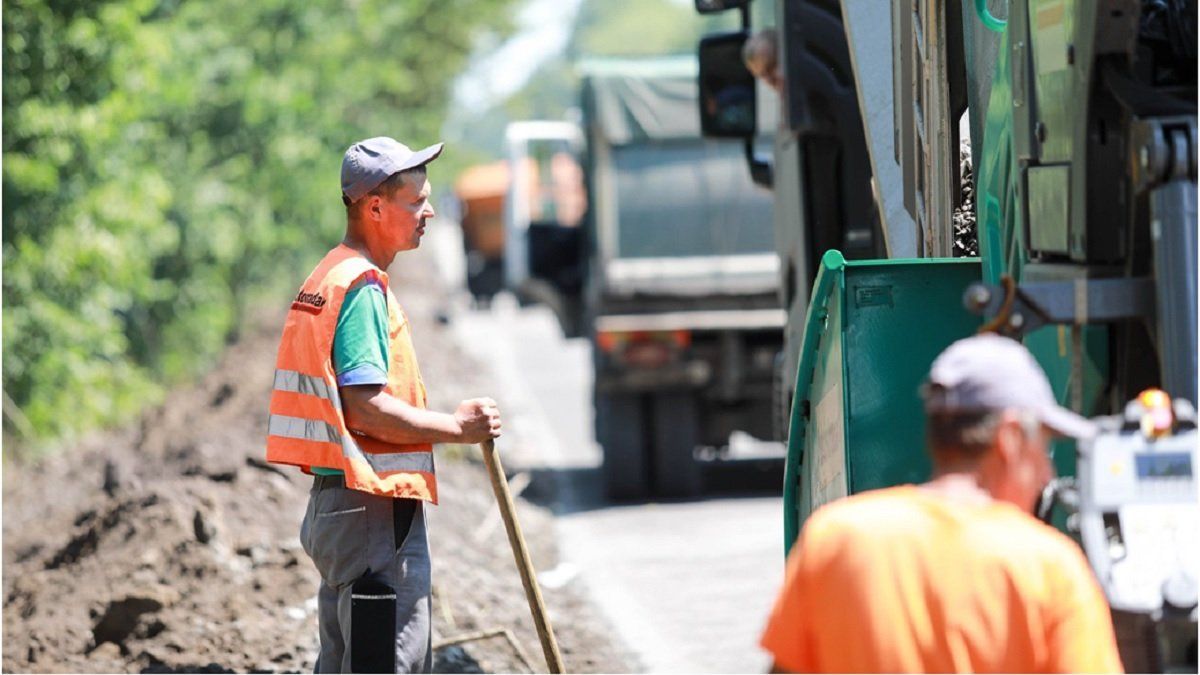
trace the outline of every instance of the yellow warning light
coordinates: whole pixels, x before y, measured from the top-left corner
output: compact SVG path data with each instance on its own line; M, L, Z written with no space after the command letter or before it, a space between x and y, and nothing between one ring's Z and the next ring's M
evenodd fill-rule
M1148 438L1159 438L1169 435L1173 427L1174 419L1170 397L1163 390L1152 388L1144 391L1138 396L1137 401L1143 409L1140 421L1140 428L1144 436Z

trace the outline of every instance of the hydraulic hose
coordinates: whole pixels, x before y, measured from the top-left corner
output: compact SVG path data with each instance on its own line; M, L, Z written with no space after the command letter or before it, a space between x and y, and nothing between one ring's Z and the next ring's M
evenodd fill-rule
M1006 28L1007 20L998 19L991 13L987 6L987 0L975 0L975 7L977 16L983 25L990 30L994 32L1004 32Z

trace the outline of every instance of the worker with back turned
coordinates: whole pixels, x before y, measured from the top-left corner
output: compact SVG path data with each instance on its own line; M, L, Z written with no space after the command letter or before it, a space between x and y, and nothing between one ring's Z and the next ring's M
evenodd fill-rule
M866 492L827 504L810 516L788 558L784 585L761 641L781 672L1120 672L1121 667L1108 607L1081 550L1073 541L1031 515L1039 495L1053 474L1047 445L1051 434L1083 438L1095 433L1092 423L1056 405L1047 378L1028 351L1017 342L995 335L982 335L955 342L934 361L923 392L933 476L929 482Z

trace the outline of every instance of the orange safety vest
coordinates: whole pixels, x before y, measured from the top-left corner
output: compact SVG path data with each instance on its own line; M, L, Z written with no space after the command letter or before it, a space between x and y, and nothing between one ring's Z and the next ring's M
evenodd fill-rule
M393 444L350 431L345 422L332 361L332 346L339 313L347 291L366 274L375 274L387 289L387 275L355 250L342 244L328 253L305 281L288 314L278 352L268 428L267 461L297 466L309 474L312 466L340 469L345 473L345 487L379 495L419 499L438 503L432 444ZM426 393L416 361L406 318L389 288L386 292L389 320L389 363L386 393L416 407L426 408Z

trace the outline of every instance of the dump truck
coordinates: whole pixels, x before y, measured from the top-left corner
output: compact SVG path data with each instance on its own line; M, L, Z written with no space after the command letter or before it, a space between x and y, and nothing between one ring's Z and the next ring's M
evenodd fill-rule
M577 128L587 207L577 239L574 232L513 218L508 231L509 285L558 307L565 334L585 334L593 347L595 436L603 451L603 475L607 492L614 499L694 496L706 488L706 476L732 477L782 471L782 446L769 418L782 339L783 314L777 291L778 268L771 228L771 197L747 178L737 151L702 137L695 114L697 61L693 56L594 60L581 65L581 124ZM521 123L509 129L510 163L532 155L554 130L545 123ZM735 432L767 443L730 444ZM572 136L558 128L559 139Z
M510 171L506 161L469 166L454 183L454 193L460 204L460 224L463 231L464 253L466 257L466 286L478 304L487 305L496 294L504 288L504 259L505 239L504 212L505 196L509 189Z
M455 182L454 192L460 204L468 289L480 304L487 304L501 289L513 292L523 303L542 302L553 307L571 337L578 334L578 308L569 302L578 295L582 283L577 270L580 223L586 203L579 158L581 140L578 126L569 122L523 121L510 124L506 130L507 159L466 168Z
M734 466L742 462L770 471L771 452L735 457L729 453L731 435L739 431L762 441L777 437L769 422L776 361L782 346L783 314L776 286L778 266L771 232L771 196L751 183L736 150L702 137L694 110L698 100L696 58L689 56L634 60L598 60L582 65L581 103L586 151L589 249L586 294L594 356L595 432L604 453L604 478L611 497L694 496L706 488L705 476L714 485L739 474Z
M781 348L782 313L775 288L776 268L770 236L770 197L746 179L737 153L701 137L692 109L696 102L696 59L682 58L589 61L582 66L582 124L548 120L515 121L505 131L506 165L511 173L504 205L504 285L519 301L550 306L566 337L585 336L593 343L595 436L603 450L605 489L612 498L685 497L703 491L706 473L724 477L725 487L783 472L779 426L762 423L770 409ZM731 445L731 436L747 442Z
M786 552L809 513L830 500L877 487L926 480L930 469L923 453L923 416L917 390L934 356L955 339L988 329L1022 340L1047 372L1060 403L1104 421L1105 433L1088 444L1059 443L1053 456L1060 479L1049 486L1038 513L1079 541L1109 599L1127 670L1196 669L1197 456L1194 403L1197 391L1196 8L1195 0L894 0L757 0L772 5L782 82L773 156L765 161L747 150L748 174L772 186L788 310L785 356L794 378L783 497ZM753 97L721 95L755 80L736 66L752 29L747 0L695 0L699 12L739 10L744 30L706 37L700 45L703 126L709 135L738 139L749 149L756 134ZM1172 424L1159 435L1139 430L1143 392L1154 388L1174 398ZM967 205L973 212L979 256L966 256L954 212ZM973 174L964 191L960 141L969 145Z
M504 285L523 304L539 303L548 306L555 314L566 337L578 337L584 334L584 316L582 303L584 239L581 226L587 203L581 164L582 134L578 125L568 121L530 120L510 123L505 130L507 164L513 173L505 196L504 213Z

